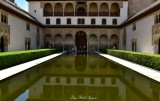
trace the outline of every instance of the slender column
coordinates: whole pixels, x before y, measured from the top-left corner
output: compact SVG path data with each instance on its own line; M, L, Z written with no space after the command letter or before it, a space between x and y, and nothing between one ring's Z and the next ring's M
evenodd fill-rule
M62 7L63 11L63 17L64 15L65 9L65 5L67 4L63 3Z
M53 13L53 17L54 15L54 11L55 3L53 3L52 5Z
M90 4L88 3L87 3L87 16L89 16L89 8Z
M73 3L74 11L74 16L76 16L76 13L75 15L76 11L76 5L77 4Z
M98 16L99 16L100 4L99 2L98 5Z

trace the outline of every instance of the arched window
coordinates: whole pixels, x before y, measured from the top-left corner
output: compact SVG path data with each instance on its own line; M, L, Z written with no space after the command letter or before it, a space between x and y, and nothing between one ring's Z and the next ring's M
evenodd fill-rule
M45 4L43 12L44 16L53 16L53 9L51 4L50 3L46 3L48 4Z
M57 3L56 5L55 3L54 12L54 16L63 16L63 7L61 3Z
M108 4L104 3L103 2L100 6L99 16L109 16L109 9Z
M72 4L70 3L68 3L67 5L66 3L64 15L67 16L74 16L74 9Z
M116 3L114 3L111 5L110 16L120 16L120 9L118 4Z
M119 41L118 40L118 36L115 34L114 33L111 37L110 41L110 45L112 49L118 49Z
M98 7L96 3L91 3L89 9L89 15L92 16L98 16Z
M76 11L75 15L78 16L87 16L87 7L86 3L77 3L76 8L75 6Z

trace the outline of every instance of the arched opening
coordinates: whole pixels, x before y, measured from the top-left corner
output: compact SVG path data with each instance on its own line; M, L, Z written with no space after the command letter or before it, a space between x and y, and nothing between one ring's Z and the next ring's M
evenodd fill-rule
M65 41L64 50L68 51L72 50L73 46L73 41L74 43L73 36L71 34L67 34L65 37Z
M58 34L56 34L54 40L54 47L57 48L63 48L63 41L64 41L62 37L62 35Z
M110 48L114 49L118 49L119 41L118 40L118 36L114 34L114 35L111 36L110 43Z
M100 5L99 16L109 16L109 9L108 4L104 3L103 3Z
M45 4L43 12L44 16L53 16L53 9L51 4L50 3L46 3L48 4Z
M66 3L64 15L67 16L74 16L74 9L72 4L70 3L68 3L67 5Z
M99 47L100 49L104 48L108 48L108 39L107 35L103 34L100 36L100 40Z
M0 50L0 51L4 52L4 39L5 38L1 37Z
M91 34L89 37L89 44L88 48L89 46L89 51L97 51L98 49L98 40L96 35L95 34Z
M82 53L86 52L87 48L87 42L86 33L82 31L80 31L76 33L76 41L75 39L77 51L79 53L83 52Z
M91 3L89 9L89 16L98 16L98 7L96 3Z
M63 16L63 7L61 3L56 3L58 4L55 4L54 12L54 16Z
M8 36L5 36L5 35L1 37L0 40L0 51L4 52L8 50Z
M87 5L84 3L78 3L76 6L76 14L75 12L76 16L87 16Z
M50 34L46 34L48 35L45 35L45 48L52 48L53 47L53 43L52 36Z
M120 9L118 4L116 3L114 3L111 5L110 16L120 16Z

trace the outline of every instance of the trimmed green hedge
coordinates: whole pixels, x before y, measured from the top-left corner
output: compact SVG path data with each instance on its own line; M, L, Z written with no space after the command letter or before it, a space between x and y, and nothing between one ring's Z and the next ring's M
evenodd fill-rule
M126 51L120 50L108 50L110 49L106 50L106 54L107 53L113 56L121 58L125 60L127 60L135 63L149 67L157 70L160 70L160 55L156 54L152 54L137 52Z
M5 68L13 66L19 64L30 61L36 59L52 54L56 52L56 50L54 49L41 49L37 50L29 50L23 51L7 52L0 52L0 69L5 69Z

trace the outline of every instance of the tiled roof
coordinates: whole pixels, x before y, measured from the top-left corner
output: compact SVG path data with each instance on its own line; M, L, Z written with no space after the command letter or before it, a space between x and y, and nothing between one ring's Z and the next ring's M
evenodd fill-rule
M4 6L9 8L15 11L16 12L17 12L30 19L34 21L39 23L36 18L31 15L26 11L17 6L17 5L12 3L12 2L5 0L0 0L0 4L4 5ZM14 13L14 12L13 11L13 13Z
M146 12L147 12L157 6L160 5L160 4L160 0L159 0L155 2L149 6L143 9L134 15L124 22L124 23L127 22L128 22L141 15ZM159 7L158 9L160 9L160 6Z

